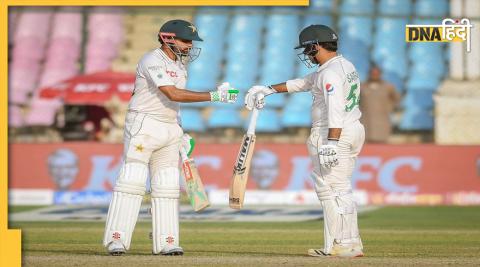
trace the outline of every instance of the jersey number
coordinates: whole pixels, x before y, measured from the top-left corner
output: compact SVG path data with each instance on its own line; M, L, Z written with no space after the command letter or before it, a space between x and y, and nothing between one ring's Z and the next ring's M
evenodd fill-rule
M346 112L350 112L355 106L359 105L360 99L359 94L357 94L358 84L356 83L351 86L348 97L347 96L347 100L350 103L345 106L345 110Z

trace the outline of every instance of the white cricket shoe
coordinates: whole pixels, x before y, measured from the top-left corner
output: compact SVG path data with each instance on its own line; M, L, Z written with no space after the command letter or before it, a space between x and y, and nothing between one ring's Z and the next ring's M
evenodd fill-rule
M120 241L113 241L108 244L107 249L110 255L115 256L119 256L125 254L126 250L122 242Z
M183 249L181 247L172 245L166 245L168 246L163 247L161 251L160 250L160 255L169 256L182 256L184 253Z
M362 249L360 245L350 245L334 244L334 245L331 252L327 254L321 249L310 249L308 250L308 254L309 256L320 257L335 257L348 258L363 257L364 255Z

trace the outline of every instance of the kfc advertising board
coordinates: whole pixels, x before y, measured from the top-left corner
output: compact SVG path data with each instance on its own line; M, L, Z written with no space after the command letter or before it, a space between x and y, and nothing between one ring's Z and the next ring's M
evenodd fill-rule
M358 159L356 168L353 174L352 183L355 190L364 191L368 197L367 204L480 204L480 146L397 145L366 145ZM9 189L48 189L60 192L107 192L112 190L120 165L123 146L119 144L79 143L62 143L58 144L10 144L9 149ZM310 174L312 167L305 145L271 144L258 143L255 151L247 189L256 190L289 191L313 190ZM238 150L238 144L198 144L193 154L207 191L228 189L235 160Z

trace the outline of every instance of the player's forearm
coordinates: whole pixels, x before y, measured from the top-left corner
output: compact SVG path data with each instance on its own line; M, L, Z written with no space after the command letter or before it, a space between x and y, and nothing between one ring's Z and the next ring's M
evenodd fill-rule
M159 87L159 89L169 100L177 102L181 102L185 103L192 102L202 102L209 101L211 100L210 93L206 92L196 92L184 89L179 89L175 87L171 86L167 86L169 87Z
M279 84L271 85L270 87L274 89L277 93L283 93L288 92L287 88L286 83L281 83Z
M333 140L338 141L340 138L342 130L342 128L329 128L328 131L328 140Z

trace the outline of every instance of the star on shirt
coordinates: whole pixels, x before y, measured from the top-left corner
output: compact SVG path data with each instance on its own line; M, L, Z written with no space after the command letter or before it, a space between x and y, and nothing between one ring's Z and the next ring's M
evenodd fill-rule
M138 144L140 145L136 145L135 148L136 151L143 152L144 148L142 145L143 144Z
M187 27L191 28L192 32L196 32L197 29L196 28L194 25L191 25Z

